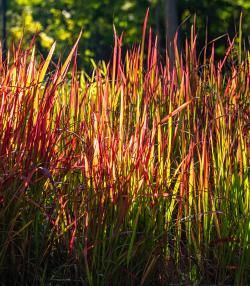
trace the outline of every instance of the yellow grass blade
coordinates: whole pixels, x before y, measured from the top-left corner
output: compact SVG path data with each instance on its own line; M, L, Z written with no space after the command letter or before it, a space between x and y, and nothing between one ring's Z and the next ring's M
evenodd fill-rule
M56 43L55 41L51 48L47 57L41 70L39 74L38 82L41 83L43 81L47 70L52 58L56 45Z

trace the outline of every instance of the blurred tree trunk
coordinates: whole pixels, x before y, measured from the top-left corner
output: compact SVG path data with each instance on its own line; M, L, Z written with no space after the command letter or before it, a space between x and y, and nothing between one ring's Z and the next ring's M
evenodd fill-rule
M1 38L3 45L3 54L5 54L7 47L7 19L6 15L7 9L7 0L2 0L1 3L1 9L2 25L2 40Z
M163 0L165 1L164 5L165 19L166 39L166 47L168 51L169 57L170 55L170 60L173 65L174 62L174 50L173 45L175 34L177 30L178 26L178 20L177 5L177 1L179 0ZM178 42L177 40L177 45L179 45Z

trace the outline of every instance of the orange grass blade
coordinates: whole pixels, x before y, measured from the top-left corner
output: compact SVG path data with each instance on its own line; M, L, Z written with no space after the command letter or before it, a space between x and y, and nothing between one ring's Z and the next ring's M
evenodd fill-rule
M165 123L172 117L178 113L186 107L193 101L191 100L189 100L189 101L183 104L176 109L172 112L163 118L159 123L159 124L163 124Z

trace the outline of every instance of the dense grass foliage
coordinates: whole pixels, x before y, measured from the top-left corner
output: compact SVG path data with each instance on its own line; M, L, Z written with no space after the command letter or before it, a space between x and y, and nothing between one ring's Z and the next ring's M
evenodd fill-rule
M214 43L208 44L200 54L196 50L196 37L194 27L190 39L181 55L175 47L175 61L171 62L167 54L164 59L159 59L157 51L157 38L153 39L151 31L147 34L145 21L141 46L130 49L122 59L122 37L115 36L113 58L109 64L102 63L95 67L92 77L76 70L76 49L80 36L64 65L52 63L54 44L46 60L38 58L33 43L28 50L22 50L20 46L10 51L5 62L0 61L0 273L2 285L134 285L157 285L226 284L245 285L249 283L250 257L249 145L250 54L232 40L228 39L228 49L224 57L216 64L214 60Z

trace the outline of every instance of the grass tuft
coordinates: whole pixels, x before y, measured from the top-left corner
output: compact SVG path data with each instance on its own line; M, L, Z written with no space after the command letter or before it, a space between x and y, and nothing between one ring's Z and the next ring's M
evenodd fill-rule
M192 28L192 37L185 45L185 50L180 53L175 39L175 61L171 62L167 53L164 61L159 59L157 38L153 38L151 30L146 44L146 15L141 44L127 51L124 60L122 56L122 38L115 33L114 53L111 63L95 64L92 76L77 71L76 52L79 36L65 63L52 66L54 43L46 59L39 59L33 42L28 50L22 50L20 46L9 52L6 62L0 61L0 210L0 272L1 282L9 285L69 283L78 285L118 285L223 284L248 285L249 281L250 259L249 126L250 64L249 52L241 49L241 33L239 49L234 40L228 39L228 48L224 57L216 64L214 57L214 42L205 47L204 57L197 57L195 28Z

